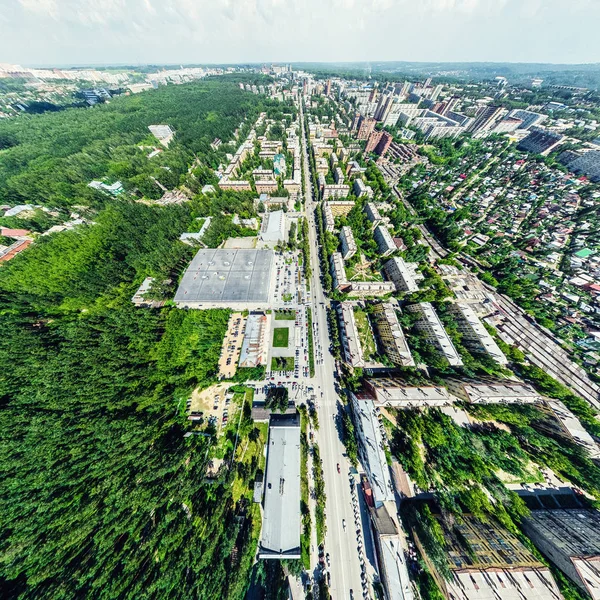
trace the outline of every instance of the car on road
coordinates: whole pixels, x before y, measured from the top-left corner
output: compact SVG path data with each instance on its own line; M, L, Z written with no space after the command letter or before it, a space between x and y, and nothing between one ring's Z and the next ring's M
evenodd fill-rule
M337 465L337 471L339 475L341 472L340 466L338 462Z
M343 530L346 531L346 523L345 519L342 519L342 522Z

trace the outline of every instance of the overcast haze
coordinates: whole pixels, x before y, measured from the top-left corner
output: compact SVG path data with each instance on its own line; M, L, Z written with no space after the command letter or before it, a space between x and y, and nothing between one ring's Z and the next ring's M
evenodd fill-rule
M0 0L0 61L27 65L139 63L227 63L276 61L366 61L371 60L552 62L557 63L600 62L600 0Z

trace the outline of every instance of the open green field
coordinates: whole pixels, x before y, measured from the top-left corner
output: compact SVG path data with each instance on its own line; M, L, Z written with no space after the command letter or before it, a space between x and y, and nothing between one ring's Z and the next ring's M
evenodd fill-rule
M271 371L294 371L294 357L273 357L271 361Z
M295 320L296 316L296 311L292 310L290 311L277 311L275 314L275 320Z
M275 347L287 348L289 343L289 330L286 326L281 328L274 329L273 336L273 340L272 344L274 348Z

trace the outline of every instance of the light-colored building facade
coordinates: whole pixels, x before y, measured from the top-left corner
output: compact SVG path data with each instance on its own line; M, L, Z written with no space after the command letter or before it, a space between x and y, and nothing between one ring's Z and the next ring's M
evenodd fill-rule
M365 366L363 351L355 318L353 304L345 302L340 302L337 307L338 318L340 326L340 336L345 362L354 368L361 368Z
M405 367L414 367L415 363L402 329L399 323L396 311L395 306L389 303L381 303L373 306L371 317L377 331L379 342L384 352L393 363Z
M419 316L419 318L415 324L417 330L423 333L428 341L435 347L448 362L452 366L462 366L463 364L459 354L442 324L431 303L425 302L406 306L406 310Z
M408 292L410 293L418 291L419 287L417 282L418 278L416 269L417 263L408 263L401 257L394 257L384 264L383 269L388 279L394 284L396 291Z
M340 233L340 238L342 254L343 259L347 260L353 256L357 252L357 247L352 230L349 226L342 226Z
M487 354L501 365L506 365L508 361L489 332L487 330L471 306L465 303L450 303L447 309L455 316L455 323L458 330L462 335L462 340L465 346L470 350L474 352Z
M379 252L382 257L385 257L389 255L397 249L393 239L388 230L386 226L380 225L375 228L374 234L374 238L377 244Z
M529 404L543 401L541 396L529 385L522 382L509 379L496 379L490 378L476 379L468 379L446 378L445 383L452 394L462 400L475 404Z

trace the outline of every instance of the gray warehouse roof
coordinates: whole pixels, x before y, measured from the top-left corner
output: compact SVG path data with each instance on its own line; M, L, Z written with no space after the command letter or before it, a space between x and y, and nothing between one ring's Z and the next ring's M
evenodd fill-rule
M198 303L222 303L227 304L239 302L258 303L269 303L273 266L273 251L264 249L201 249L197 253L184 274L174 299L177 304Z
M300 558L300 534L301 526L300 503L300 425L298 413L291 415L272 415L270 420L266 478L264 492L264 512L259 553L259 558Z

